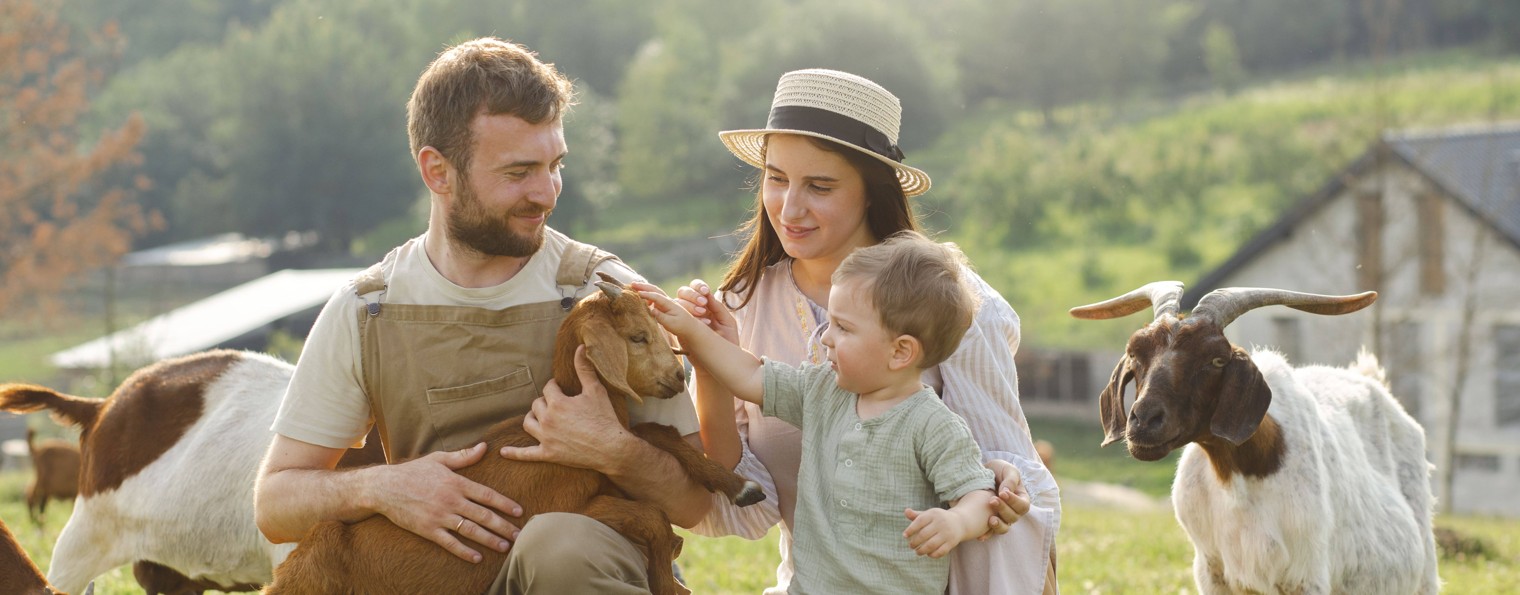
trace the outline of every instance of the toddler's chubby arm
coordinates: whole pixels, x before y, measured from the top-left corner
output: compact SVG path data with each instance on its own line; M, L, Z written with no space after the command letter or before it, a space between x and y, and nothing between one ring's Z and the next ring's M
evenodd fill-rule
M700 367L733 392L735 396L746 401L758 404L763 403L764 377L762 363L760 359L719 335L665 295L658 291L639 291L640 295L650 302L652 315L666 330L677 336L686 355L693 360L694 365Z
M943 557L962 542L982 537L990 531L989 516L995 511L994 504L1000 501L989 489L970 491L954 502L949 509L933 508L923 511L905 509L905 514L911 523L903 535L917 554L937 558Z

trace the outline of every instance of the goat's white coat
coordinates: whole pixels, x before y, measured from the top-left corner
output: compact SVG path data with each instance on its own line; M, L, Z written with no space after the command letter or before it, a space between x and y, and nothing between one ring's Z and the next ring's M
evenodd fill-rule
M1220 482L1203 448L1189 443L1181 457L1172 494L1177 517L1195 546L1194 575L1204 594L1244 592L1325 594L1336 593L1422 594L1438 592L1437 556L1431 526L1431 496L1423 430L1386 391L1376 359L1364 352L1352 369L1315 366L1294 369L1276 352L1258 351L1251 357L1273 392L1268 414L1280 425L1286 449L1280 470L1262 479L1233 474L1227 485Z
M255 525L253 490L260 462L273 438L270 427L294 367L262 354L243 352L241 359L205 388L203 413L174 446L117 489L77 499L74 512L58 538L47 579L63 592L81 592L94 577L118 566L140 560L155 561L195 579L206 579L227 585L238 583L266 584L272 580L272 569L294 549L295 544L273 544L264 538ZM123 447L127 445L92 445L98 447Z

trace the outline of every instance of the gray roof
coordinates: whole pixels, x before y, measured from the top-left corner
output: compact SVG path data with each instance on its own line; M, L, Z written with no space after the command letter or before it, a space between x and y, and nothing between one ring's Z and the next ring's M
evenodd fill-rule
M1497 124L1455 127L1431 131L1390 131L1343 171L1335 174L1317 191L1290 207L1278 221L1248 241L1222 265L1208 273L1183 296L1182 308L1189 311L1208 292L1218 288L1231 275L1273 244L1291 235L1294 228L1344 190L1347 181L1362 176L1379 163L1379 153L1392 156L1423 176L1442 192L1480 219L1490 224L1515 247L1520 248L1520 121Z
M1448 195L1461 201L1481 218L1490 222L1513 242L1520 246L1520 122L1501 125L1449 129L1433 133L1388 133L1384 139L1396 154L1435 183Z

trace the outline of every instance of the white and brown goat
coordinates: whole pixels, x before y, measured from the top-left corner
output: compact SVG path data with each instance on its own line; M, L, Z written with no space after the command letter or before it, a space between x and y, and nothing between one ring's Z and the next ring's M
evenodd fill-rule
M324 522L314 527L275 574L275 580L265 594L404 593L480 593L497 577L506 555L487 548L479 564L467 563L431 542L400 527L379 514L358 523ZM621 424L628 426L627 398L671 398L684 389L684 369L639 295L605 274L597 285L603 290L579 301L561 326L555 342L553 377L566 394L578 394L582 388L572 362L578 346L584 344ZM458 472L466 478L501 492L522 506L521 522L525 524L540 512L574 512L594 518L624 535L647 557L650 588L655 595L679 593L671 566L682 545L665 514L655 505L628 499L608 477L594 471L541 462L525 462L490 456ZM706 457L682 439L673 427L645 422L631 428L636 435L674 456L693 481L744 506L765 498L758 486ZM496 423L482 438L493 452L505 446L526 447L538 442L522 428L523 415Z
M178 595L212 589L225 591L254 590L271 580L273 567L295 546L272 544L262 536L253 519L253 487L259 464L273 437L270 427L294 368L285 362L256 353L219 350L159 362L133 373L105 400L69 396L41 386L18 384L0 385L0 409L20 413L50 409L56 420L79 427L81 462L75 508L56 543L47 578L62 591L79 592L96 576L118 566L135 562L134 573L147 593ZM364 450L350 450L344 461L373 460L379 453L378 440L371 439Z
M1326 296L1271 289L1233 288L1212 291L1185 317L1177 315L1182 283L1160 281L1107 301L1071 310L1073 316L1092 319L1117 318L1153 306L1155 320L1133 334L1099 401L1106 445L1124 438L1134 459L1153 462L1184 446L1172 494L1177 517L1196 550L1192 571L1203 594L1258 593L1330 594L1335 593L1436 593L1440 587L1431 521L1431 493L1423 430L1390 395L1375 358L1365 351L1351 368L1313 366L1293 368L1276 351L1258 350L1251 355L1228 342L1222 330L1240 315L1259 306L1282 305L1321 315L1345 314L1364 308L1377 298L1375 291L1349 296ZM1135 403L1125 412L1125 385L1134 381Z

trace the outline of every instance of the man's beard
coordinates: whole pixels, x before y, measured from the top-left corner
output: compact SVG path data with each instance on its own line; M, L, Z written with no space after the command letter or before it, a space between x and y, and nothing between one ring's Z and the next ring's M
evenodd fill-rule
M533 216L550 211L530 203L526 203L499 217L487 212L481 205L468 179L461 178L461 190L456 200L455 208L446 215L448 235L455 241L484 255L520 258L533 255L542 246L544 234L542 225L529 236L514 233L509 225L512 216Z

